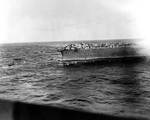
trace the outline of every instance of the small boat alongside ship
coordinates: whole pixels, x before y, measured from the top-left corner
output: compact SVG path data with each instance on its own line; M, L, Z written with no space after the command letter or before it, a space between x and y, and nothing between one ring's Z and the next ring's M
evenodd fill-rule
M81 63L98 62L103 62L101 61L110 62L116 60L130 60L145 57L140 54L139 53L139 47L132 41L134 40L105 40L100 42L94 43L89 43L85 41L83 42L77 43L73 43L65 45L64 47L58 50L61 53L62 57L62 62L66 65Z

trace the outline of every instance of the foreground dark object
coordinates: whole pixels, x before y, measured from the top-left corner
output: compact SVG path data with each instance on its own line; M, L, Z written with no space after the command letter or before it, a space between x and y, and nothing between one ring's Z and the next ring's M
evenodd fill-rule
M141 120L145 118L135 117L118 117L102 114L95 114L81 111L71 110L63 108L52 107L48 106L42 106L27 104L20 103L16 103L15 105L14 112L14 119L17 120L51 120L49 119L54 120Z
M113 116L105 114L99 114L82 111L75 110L66 108L49 106L42 105L38 105L30 104L19 102L1 101L0 102L1 107L0 110L0 119L3 120L147 120L149 119L137 116L133 117L127 116L118 117L120 116Z

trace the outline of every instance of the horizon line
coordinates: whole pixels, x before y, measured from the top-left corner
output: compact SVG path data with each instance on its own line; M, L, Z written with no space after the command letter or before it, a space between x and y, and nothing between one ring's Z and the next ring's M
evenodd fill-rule
M108 38L110 39L86 39L82 40L84 39L78 40L61 40L47 41L36 41L28 42L30 41L24 42L11 42L7 43L9 42L4 42L0 43L0 45L11 44L19 44L26 43L24 44L35 43L45 43L58 42L72 42L85 41L99 41L112 40L139 40L143 38L115 38L117 39L113 38L112 39Z

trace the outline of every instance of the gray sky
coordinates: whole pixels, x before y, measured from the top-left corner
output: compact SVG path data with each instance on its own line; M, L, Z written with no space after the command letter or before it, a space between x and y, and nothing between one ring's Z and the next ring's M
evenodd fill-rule
M83 40L100 39L133 38L137 35L134 33L135 25L132 17L127 10L128 6L132 0L4 0L3 4L1 4L1 10L0 14L1 20L1 26L0 31L1 43L6 42L6 43L13 42L32 42L34 41L39 42L45 41L68 40Z

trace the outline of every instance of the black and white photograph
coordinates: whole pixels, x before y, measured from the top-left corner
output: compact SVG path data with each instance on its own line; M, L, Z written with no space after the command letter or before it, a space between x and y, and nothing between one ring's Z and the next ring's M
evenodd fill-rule
M150 17L149 13L150 9L148 0L0 0L0 120L150 120L150 32Z

